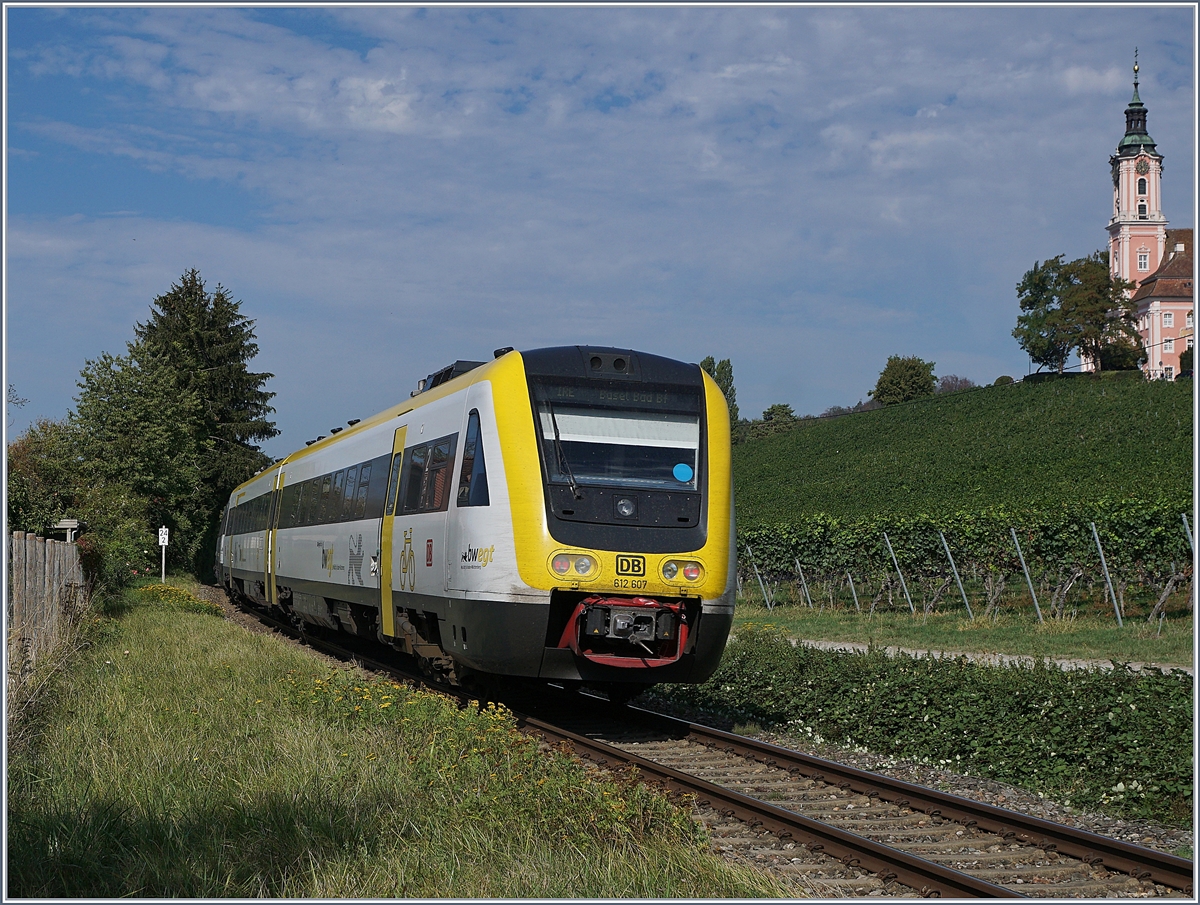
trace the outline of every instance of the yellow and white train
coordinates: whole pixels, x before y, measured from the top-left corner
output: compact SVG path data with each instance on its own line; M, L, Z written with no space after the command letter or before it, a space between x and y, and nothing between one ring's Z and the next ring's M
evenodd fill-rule
M488 675L524 677L597 688L619 699L657 682L701 682L715 671L731 626L736 580L729 421L724 395L698 366L632 350L573 346L526 351L498 350L493 362L458 362L426 378L406 402L309 444L235 489L223 517L216 564L217 577L233 594L311 625L372 637L415 656L424 667L458 683Z

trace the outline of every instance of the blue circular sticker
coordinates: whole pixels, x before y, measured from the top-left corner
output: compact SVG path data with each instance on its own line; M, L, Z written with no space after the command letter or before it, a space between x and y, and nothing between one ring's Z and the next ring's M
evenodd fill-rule
M679 463L673 467L673 475L678 482L687 482L692 479L694 472L691 466L685 463Z

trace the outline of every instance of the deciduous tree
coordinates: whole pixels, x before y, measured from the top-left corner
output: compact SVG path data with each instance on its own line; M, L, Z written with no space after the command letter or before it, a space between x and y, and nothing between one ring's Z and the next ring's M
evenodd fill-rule
M935 363L925 361L915 356L889 356L885 367L880 374L875 387L869 394L873 399L883 405L887 405L904 402L934 394L936 383L934 373Z
M122 509L141 509L140 518L146 532L163 524L173 531L171 559L191 567L210 516L207 493L201 482L205 464L213 455L216 443L198 435L193 426L201 419L203 407L195 392L182 385L172 367L140 345L131 344L127 355L115 357L107 353L87 363L81 373L75 411L69 417L84 486L93 500L122 498Z
M973 381L967 378L951 374L938 378L936 388L936 393L940 394L960 391L973 388L977 386Z
M1110 275L1107 251L1098 251L1087 257L1064 263L1062 255L1034 265L1016 286L1021 310L1013 336L1036 364L1062 372L1072 350L1093 363L1098 370L1104 368L1106 354L1114 361L1124 360L1127 347L1139 345L1139 339L1127 296L1133 284ZM1113 344L1119 348L1105 354L1105 348Z
M1035 364L1062 372L1073 347L1070 327L1061 308L1060 289L1063 265L1062 254L1043 262L1036 262L1033 268L1026 272L1017 286L1018 301L1021 311L1013 335Z

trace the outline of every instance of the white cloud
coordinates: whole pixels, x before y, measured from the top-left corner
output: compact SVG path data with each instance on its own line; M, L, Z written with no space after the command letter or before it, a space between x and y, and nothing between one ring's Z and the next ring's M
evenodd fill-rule
M1068 93L1072 95L1087 93L1109 95L1131 81L1130 75L1113 65L1100 72L1089 66L1074 65L1067 68L1062 72L1061 77Z

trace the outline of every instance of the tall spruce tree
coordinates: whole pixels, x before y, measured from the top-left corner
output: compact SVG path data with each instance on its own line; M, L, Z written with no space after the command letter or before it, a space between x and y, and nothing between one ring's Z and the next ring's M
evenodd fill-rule
M718 363L713 356L708 356L700 362L700 366L714 381L721 390L726 399L732 424L736 424L739 420L739 411L736 400L736 391L734 386L732 365L730 359L723 359Z
M150 319L135 326L138 347L170 368L181 391L199 400L201 410L188 427L196 443L212 447L200 466L201 507L204 511L208 529L194 566L202 572L215 540L217 516L231 490L270 462L256 443L278 435L269 401L276 395L264 388L272 373L250 371L249 363L258 353L253 321L242 314L239 305L220 284L209 293L197 269L190 269L166 293L154 299Z

